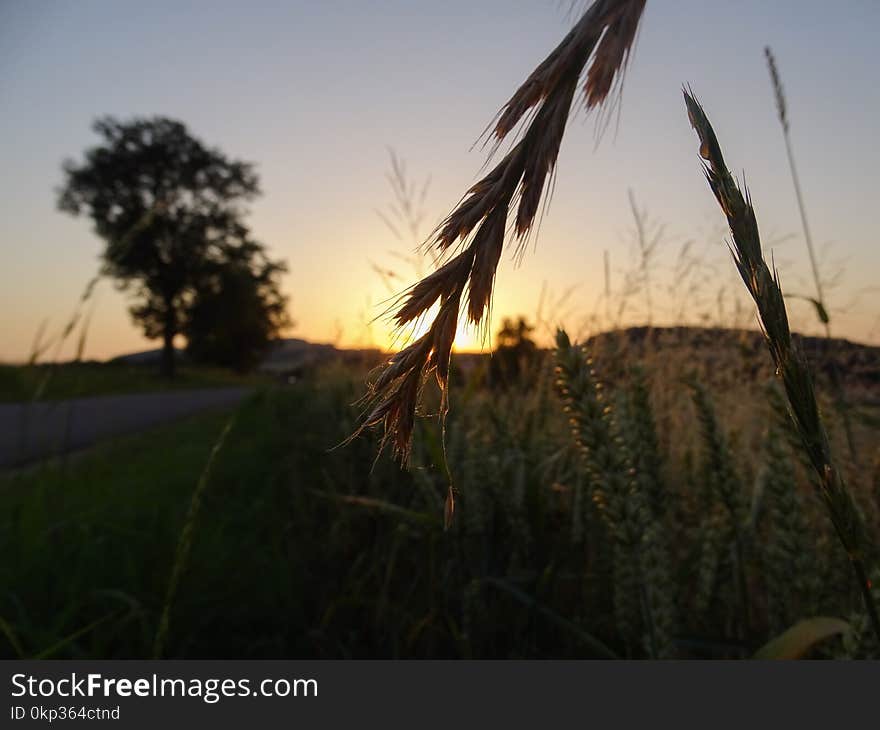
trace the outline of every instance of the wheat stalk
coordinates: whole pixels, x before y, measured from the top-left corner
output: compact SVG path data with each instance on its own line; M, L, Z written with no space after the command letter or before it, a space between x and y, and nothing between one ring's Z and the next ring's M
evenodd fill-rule
M864 564L870 549L859 511L840 471L835 464L816 398L811 373L803 355L793 342L778 273L769 267L763 256L756 215L747 191L743 193L726 166L717 137L702 107L688 90L683 91L690 122L700 139L700 153L709 185L727 219L731 234L731 252L742 279L757 307L763 331L778 375L782 380L792 418L817 476L820 495L855 573L872 626L880 638L880 622Z

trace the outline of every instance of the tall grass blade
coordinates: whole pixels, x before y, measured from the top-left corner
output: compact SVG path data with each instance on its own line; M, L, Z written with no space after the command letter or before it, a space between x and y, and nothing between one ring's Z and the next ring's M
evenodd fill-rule
M212 467L227 438L236 420L235 412L226 423L213 447L197 482L180 536L171 573L161 616L155 638L153 650L153 659L159 659L163 656L168 636L171 611L182 575L187 566L203 497L209 484Z

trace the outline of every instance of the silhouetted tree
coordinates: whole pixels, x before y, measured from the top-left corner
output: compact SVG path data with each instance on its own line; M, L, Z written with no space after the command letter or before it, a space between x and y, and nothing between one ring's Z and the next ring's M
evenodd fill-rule
M287 270L283 263L268 260L259 245L254 243L244 246L237 252L234 260L213 267L205 272L197 287L184 329L188 341L187 351L194 361L227 367L241 373L251 370L258 364L280 332L291 324L287 311L287 298L280 292L279 277Z
M230 253L248 243L248 230L241 224L242 203L259 194L257 177L250 163L232 160L194 138L182 123L164 117L138 118L125 122L108 117L96 121L93 127L104 143L87 151L81 165L68 160L64 165L65 183L59 191L59 208L75 215L85 212L94 222L96 233L107 243L102 256L103 273L116 279L122 288L132 292L137 300L130 310L148 338L163 338L162 373L174 376L174 338L181 330L197 284L207 268L231 259Z
M515 320L506 317L502 322L502 326L496 336L496 345L490 365L490 374L491 382L496 385L505 385L521 378L528 373L530 369L535 362L539 353L536 343L531 338L531 334L534 330L522 316Z

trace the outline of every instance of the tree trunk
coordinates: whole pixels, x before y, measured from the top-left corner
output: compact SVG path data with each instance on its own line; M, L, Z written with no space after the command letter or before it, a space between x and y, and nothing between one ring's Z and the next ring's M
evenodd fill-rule
M175 375L175 365L174 338L176 330L173 313L169 313L166 317L165 325L163 335L163 345L161 357L161 375L169 379L173 379Z

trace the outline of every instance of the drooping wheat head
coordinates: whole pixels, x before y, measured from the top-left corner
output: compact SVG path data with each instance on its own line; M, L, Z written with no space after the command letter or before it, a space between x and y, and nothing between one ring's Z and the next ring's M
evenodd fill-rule
M490 134L498 146L528 116L518 140L488 174L471 187L457 206L438 226L426 245L446 257L446 262L402 294L394 306L393 323L402 330L421 318L439 301L439 309L427 332L390 358L376 379L369 386L364 401L364 415L354 437L372 426L382 428L381 447L390 444L394 455L403 464L409 457L414 424L422 387L432 374L441 390L441 423L448 409L448 381L451 351L462 307L469 324L486 329L497 267L508 236L508 218L512 218L512 239L519 252L535 224L548 180L552 178L565 128L580 86L587 111L604 104L625 70L646 0L595 0L560 44L540 63L499 112Z

